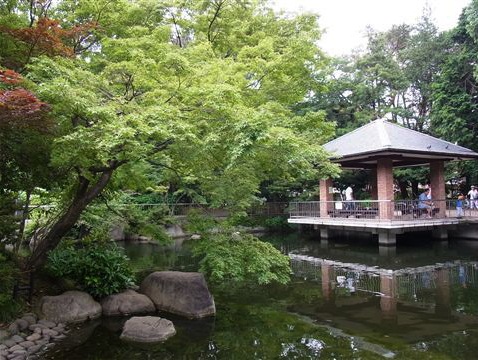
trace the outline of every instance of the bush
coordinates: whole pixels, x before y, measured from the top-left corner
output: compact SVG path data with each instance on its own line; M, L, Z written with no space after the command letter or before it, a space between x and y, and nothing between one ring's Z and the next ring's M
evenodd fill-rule
M267 228L272 231L278 231L289 230L291 229L286 217L284 216L275 216L273 217L269 217L264 220L264 226Z
M289 256L284 255L271 244L264 242L253 236L248 234L243 234L235 233L233 234L215 234L201 240L193 245L193 253L196 257L200 257L200 271L204 273L210 281L217 283L225 282L252 283L258 284L279 283L284 284L289 282L291 272Z
M196 209L191 209L187 214L187 219L186 230L192 233L197 233L201 234L209 232L218 225L217 221L212 217L203 213L203 211Z
M16 267L13 262L7 260L6 257L0 254L0 322L7 321L15 317L20 310L21 306L20 304L12 299L12 295L13 287L15 276L18 276Z
M78 248L70 244L58 248L49 253L47 268L54 276L61 277L67 277L74 281L85 291L97 298L99 298L122 291L130 285L134 283L133 273L129 264L129 260L117 246L111 244L95 243L88 243L84 247Z

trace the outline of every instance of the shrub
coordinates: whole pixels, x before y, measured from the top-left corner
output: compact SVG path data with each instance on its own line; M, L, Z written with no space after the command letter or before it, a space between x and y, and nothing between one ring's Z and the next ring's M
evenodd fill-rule
M54 276L61 277L67 277L74 281L85 291L97 298L99 298L122 291L130 285L134 283L133 273L130 267L128 258L123 254L122 250L113 244L93 243L87 243L82 247L78 248L70 244L58 248L50 252L47 267Z
M268 228L269 230L274 231L282 231L288 229L290 230L290 226L288 222L286 217L282 216L276 216L272 217L269 217L264 220L264 226Z
M21 307L19 303L12 299L12 293L14 281L15 276L18 276L16 267L13 262L7 260L6 257L0 254L0 322L8 321L14 317L19 311Z
M289 258L278 250L272 245L262 241L252 235L235 233L233 234L215 234L201 240L193 245L193 253L196 257L200 257L200 271L206 274L209 280L216 283L233 281L243 283L247 282L259 284L266 284L274 282L284 284L290 280L291 271Z
M200 209L191 209L187 214L187 219L186 230L193 233L199 233L201 234L209 232L215 227L217 226L217 221L212 217L203 213Z

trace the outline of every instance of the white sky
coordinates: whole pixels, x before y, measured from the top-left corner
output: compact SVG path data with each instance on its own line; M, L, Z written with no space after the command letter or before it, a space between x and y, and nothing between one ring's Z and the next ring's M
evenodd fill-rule
M357 47L363 47L366 43L364 35L366 26L369 25L376 30L383 31L388 30L393 25L406 23L411 24L417 23L421 16L424 8L427 4L431 9L432 18L440 30L446 30L455 26L463 8L469 4L471 0L357 0L270 0L275 4L274 8L296 13L307 12L313 12L320 15L319 22L320 27L325 30L319 43L320 47L330 55L340 55L347 54Z

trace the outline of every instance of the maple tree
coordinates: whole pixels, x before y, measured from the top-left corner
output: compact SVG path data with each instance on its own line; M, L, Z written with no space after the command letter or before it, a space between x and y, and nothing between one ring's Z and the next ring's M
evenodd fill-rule
M16 43L15 49L10 56L2 60L5 66L21 72L25 71L25 65L29 63L32 58L44 55L52 57L56 56L71 57L85 49L82 45L88 41L97 25L95 22L88 22L67 28L62 27L59 21L45 17L41 17L31 26L16 28L0 25L0 34L8 37Z

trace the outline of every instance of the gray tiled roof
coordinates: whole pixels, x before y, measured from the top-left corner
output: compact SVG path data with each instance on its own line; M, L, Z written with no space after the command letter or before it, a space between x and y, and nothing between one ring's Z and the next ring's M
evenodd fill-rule
M452 158L478 158L478 154L469 149L392 123L382 119L378 119L367 124L351 132L329 142L324 145L325 149L336 157L345 158L352 156L357 157L358 155L375 154L383 152L401 152L422 154L426 153L432 155L441 155Z

